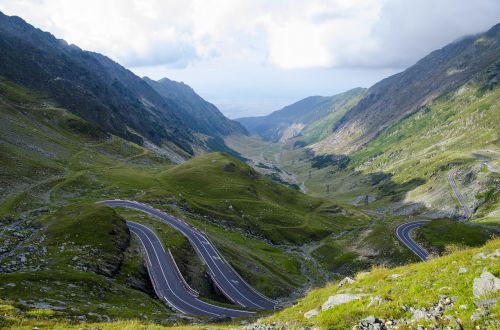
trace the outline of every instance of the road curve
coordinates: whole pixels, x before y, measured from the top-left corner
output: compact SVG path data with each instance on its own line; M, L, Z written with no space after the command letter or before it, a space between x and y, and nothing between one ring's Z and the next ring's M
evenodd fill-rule
M197 298L197 293L187 285L177 267L171 254L166 252L161 242L154 232L148 227L138 223L127 221L127 225L132 233L136 236L142 244L146 258L148 271L156 293L159 298L166 301L166 303L174 309L184 314L203 315L214 317L226 316L229 317L237 317L252 314L255 312L227 308L210 304L203 301Z
M247 307L273 310L275 306L276 302L266 297L251 287L231 266L222 256L215 247L204 234L192 226L179 219L148 205L133 201L125 200L106 200L98 203L113 207L126 207L141 211L150 215L173 227L184 235L190 242L204 262L207 266L209 274L217 286L224 294L229 299L235 303L242 306Z
M412 239L410 235L412 231L430 221L424 220L419 220L417 221L412 221L401 224L396 228L396 237L405 245L416 255L422 260L424 261L428 259L429 253L422 247Z
M491 172L495 173L500 174L500 169L496 168L494 168L496 167L489 162L491 161L485 161L487 160L481 162L483 163L481 164L485 165L487 169Z
M451 186L455 195L461 206L463 210L465 219L469 219L472 215L472 212L468 205L466 204L465 200L459 190L454 179L455 170L450 170L448 173L448 179Z

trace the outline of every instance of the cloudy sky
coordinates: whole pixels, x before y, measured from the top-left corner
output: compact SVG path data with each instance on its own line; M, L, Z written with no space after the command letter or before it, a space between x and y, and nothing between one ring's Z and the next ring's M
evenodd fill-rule
M431 51L464 35L482 32L500 21L500 0L494 0L275 0L20 0L0 0L0 10L9 15L18 15L32 24L82 48L103 53L140 75L158 79L165 77L187 83L206 99L214 103L230 118L264 114L310 95L331 95L358 86L368 87L380 79L404 69Z

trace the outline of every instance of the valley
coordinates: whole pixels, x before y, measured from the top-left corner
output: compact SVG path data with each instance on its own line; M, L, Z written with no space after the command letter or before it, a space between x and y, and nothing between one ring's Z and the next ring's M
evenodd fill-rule
M264 116L230 120L186 84L166 79L141 78L104 55L80 49L34 27L18 17L0 14L0 328L11 329L228 329L378 329L465 328L492 329L498 326L500 195L500 23L481 34L461 38L433 52L405 70L366 88L356 88L331 96L311 96Z

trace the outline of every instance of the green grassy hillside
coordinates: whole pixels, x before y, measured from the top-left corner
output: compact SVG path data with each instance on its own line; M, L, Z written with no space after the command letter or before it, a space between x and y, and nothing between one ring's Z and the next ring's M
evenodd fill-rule
M339 119L362 98L366 91L364 88L355 88L346 92L327 97L319 96L314 96L308 97L265 116L241 118L237 120L242 124L252 133L256 134L269 141L286 141L298 135L305 135L302 142L309 144L317 141L322 137L326 136L334 123Z
M493 66L483 75L436 99L387 128L357 152L347 155L321 159L314 157L303 148L297 149L285 145L281 151L274 149L275 159L279 160L278 165L295 175L298 182L303 182L305 189L309 194L360 205L364 208L395 214L417 214L430 210L438 217L461 216L462 211L447 179L448 172L453 169L455 180L468 205L474 210L474 221L498 225L499 213L498 174L491 170L500 157L499 131L500 113L500 88L490 81L497 75L498 66Z
M459 319L464 328L473 329L472 314L477 312L476 308L478 300L497 296L495 292L479 297L473 297L473 282L485 269L495 275L500 277L500 266L497 255L500 248L500 241L497 239L480 248L461 251L423 263L418 263L392 269L382 268L375 269L368 273L361 273L356 276L354 283L339 287L335 282L325 288L314 290L309 293L295 305L262 321L267 323L278 322L283 325L286 321L292 327L316 327L336 329L342 329L351 328L358 321L371 315L385 319L399 319L404 318L411 319L411 313L401 308L405 306L419 308L432 306L444 295L448 297L456 297L453 305L450 309L445 311L444 315L453 315L455 320ZM346 303L322 312L317 316L307 320L302 314L308 311L321 306L329 296L341 293L362 293L368 295L358 300ZM494 315L500 311L500 306L498 302L494 302L489 314L483 314L475 324L479 325L492 324L487 329L494 329L494 324L498 325L498 318ZM452 319L442 318L439 323L443 326L448 325L455 326ZM413 322L413 326L407 326L413 329L419 324L425 325L433 322L421 320ZM370 304L373 297L380 297L379 302ZM466 269L460 272L459 268Z
M295 304L271 315L261 318L251 325L229 324L208 324L165 327L144 322L134 321L77 325L52 320L48 312L38 309L19 311L4 301L0 307L3 314L0 319L4 327L10 329L23 329L35 325L43 329L90 329L94 327L101 329L136 329L140 328L155 329L244 329L252 328L287 329L321 328L326 329L350 329L364 319L381 320L388 326L398 324L400 329L415 329L426 326L450 327L454 329L497 329L499 325L497 316L500 311L497 291L478 291L473 285L486 271L496 277L500 276L500 265L497 260L500 249L500 240L495 238L482 247L456 250L445 256L396 268L377 267L368 272L358 273L354 278L354 282L341 285L337 282L330 283L327 287L312 290ZM322 306L329 298L337 295L361 295L356 299L322 310ZM317 310L317 315L307 318L304 314L313 310ZM434 317L426 317L426 313L432 313Z
M224 301L205 276L204 269L186 240L167 226L141 214L119 209L115 211L93 204L101 199L124 198L145 202L176 215L206 232L230 263L257 289L271 297L287 297L300 288L324 281L328 270L317 265L302 248L302 244L361 226L369 219L355 210L345 209L323 199L311 197L273 182L238 160L222 153L206 154L178 166L152 151L107 133L56 105L44 96L31 92L3 79L0 83L0 182L0 221L3 225L0 242L0 264L4 283L16 285L3 288L2 297L16 307L38 304L38 299L49 305L52 298L74 308L60 309L56 316L70 319L84 314L89 319L131 317L132 310L128 306L145 304L138 311L138 317L166 319L171 313L166 307L153 299L140 253L140 248L124 228L124 218L150 224L163 239L165 246L171 249L189 283L212 299ZM84 301L85 290L93 292L104 302L98 316L88 316L95 301ZM49 278L61 278L61 286L51 285ZM127 295L132 298L119 304L114 298ZM72 288L72 281L86 281L80 288ZM33 254L34 246L42 254ZM98 252L99 258L90 257ZM93 234L97 228L100 235Z

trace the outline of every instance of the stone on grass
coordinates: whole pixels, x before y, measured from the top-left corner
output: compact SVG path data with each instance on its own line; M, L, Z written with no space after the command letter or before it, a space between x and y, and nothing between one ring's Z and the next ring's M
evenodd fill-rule
M377 306L386 301L386 300L379 296L376 296L372 297L368 306L369 307Z
M313 309L309 311L305 313L304 312L304 317L308 319L309 319L319 314L320 311L317 309Z
M427 311L424 309L417 309L413 311L412 320L416 320L425 319L427 318Z
M392 274L387 277L391 279L396 279L402 276L401 274Z
M338 287L341 287L347 284L351 284L355 282L355 280L349 277L346 277L340 281L338 285Z
M495 294L500 288L500 279L496 278L494 275L487 271L483 271L480 277L474 279L473 286L473 291L474 297L480 297L487 294Z
M474 302L475 306L479 308L486 308L486 309L494 307L496 305L498 298L492 298L490 299L485 299L477 301Z
M323 304L321 309L324 311L336 306L356 300L360 299L368 295L364 294L336 294L338 295L330 296L327 301Z
M460 267L458 270L459 273L466 273L468 270L468 268L464 267Z

